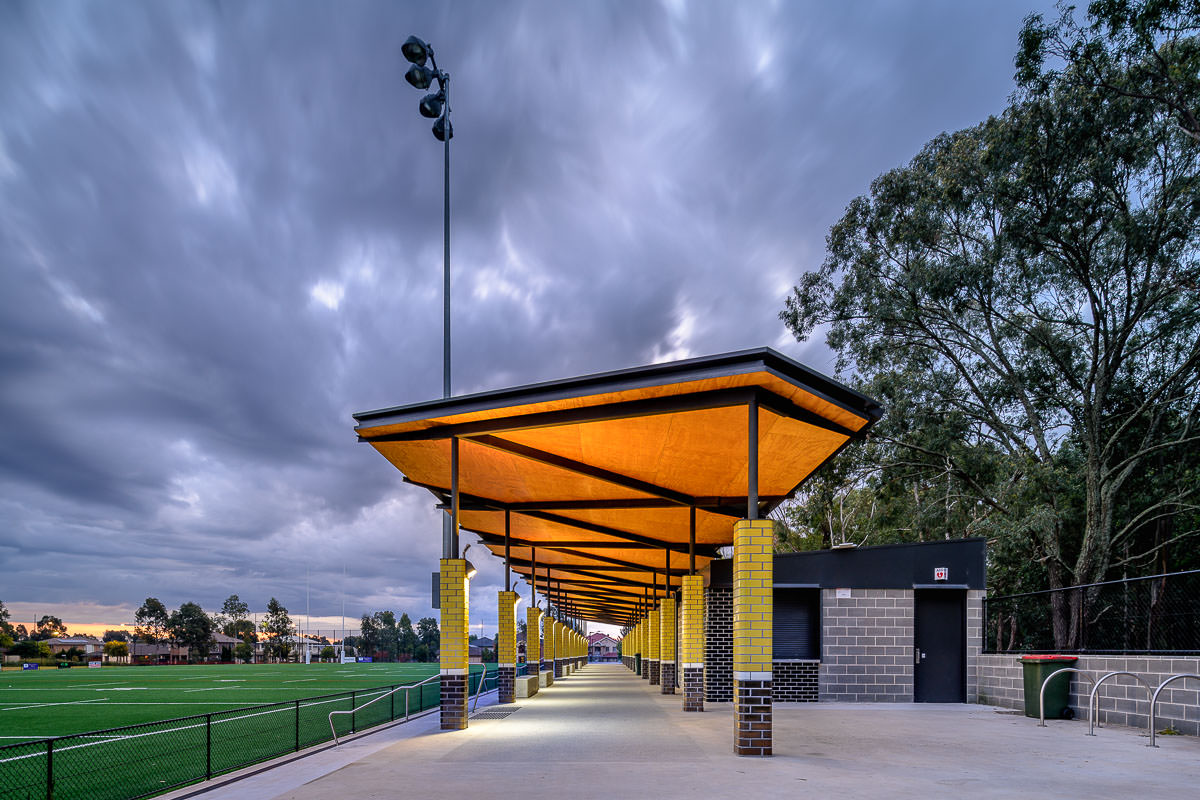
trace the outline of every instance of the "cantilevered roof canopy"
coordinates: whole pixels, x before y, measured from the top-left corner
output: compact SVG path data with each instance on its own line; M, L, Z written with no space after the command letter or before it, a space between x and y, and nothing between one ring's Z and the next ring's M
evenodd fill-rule
M406 481L430 490L449 510L452 489L451 440L459 440L459 524L503 558L507 530L511 568L575 617L623 625L637 618L638 603L676 588L691 567L690 546L697 570L714 558L718 547L733 544L733 522L752 513L761 517L793 493L803 481L853 439L862 436L882 414L878 403L772 350L763 348L445 399L355 414L357 433L401 471ZM757 452L757 486L750 461Z

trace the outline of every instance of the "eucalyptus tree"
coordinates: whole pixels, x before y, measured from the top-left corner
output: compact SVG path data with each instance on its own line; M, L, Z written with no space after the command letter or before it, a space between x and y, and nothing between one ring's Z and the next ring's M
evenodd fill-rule
M1067 69L1026 79L1007 111L973 128L936 137L907 165L880 176L830 231L826 262L798 283L781 316L801 341L821 329L853 381L892 405L874 440L875 476L909 469L910 477L887 488L947 483L946 494L979 531L1006 538L1005 546L1043 563L1051 589L1103 579L1116 552L1134 561L1196 532L1184 525L1147 549L1138 535L1158 522L1194 512L1199 484L1193 479L1142 480L1147 471L1186 457L1200 441L1200 198L1199 143L1181 126L1178 109L1158 99L1073 79ZM1055 636L1060 647L1074 643L1080 607L1067 608L1060 592L1055 610ZM1072 603L1086 602L1086 595L1071 592ZM1191 41L1175 53L1193 53ZM1142 495L1129 497L1136 482Z

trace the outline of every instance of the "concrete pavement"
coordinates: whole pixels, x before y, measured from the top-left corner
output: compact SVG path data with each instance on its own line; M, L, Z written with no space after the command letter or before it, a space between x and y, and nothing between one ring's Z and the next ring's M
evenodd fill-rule
M814 796L920 798L941 796L1085 798L1194 797L1200 794L1200 741L1193 737L1159 736L1160 748L1150 749L1138 730L1108 727L1088 738L1086 721L1052 721L1047 728L1006 710L980 705L788 704L775 706L775 757L763 759L734 757L731 703L711 705L704 713L681 712L682 696L664 696L621 665L589 665L534 697L517 702L519 709L500 719L471 719L468 731L439 732L436 714L214 789L205 798L282 798L295 799L425 797L521 797L525 800L604 797L671 798Z

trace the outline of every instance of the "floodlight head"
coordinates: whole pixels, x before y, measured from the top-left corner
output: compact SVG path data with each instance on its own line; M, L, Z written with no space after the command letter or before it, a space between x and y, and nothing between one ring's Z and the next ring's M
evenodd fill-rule
M449 138L453 138L453 128L451 123L444 117L439 117L432 127L433 134L436 139L443 142Z
M422 116L429 118L437 118L441 116L445 97L444 91L425 95L419 103L419 111Z
M466 566L466 576L468 580L472 579L477 573L475 566L468 560L464 559Z
M412 64L406 72L405 79L414 87L422 90L427 89L435 78L436 74L432 69L420 64Z
M409 36L401 47L402 54L410 62L417 65L425 65L431 50L427 43L415 36Z

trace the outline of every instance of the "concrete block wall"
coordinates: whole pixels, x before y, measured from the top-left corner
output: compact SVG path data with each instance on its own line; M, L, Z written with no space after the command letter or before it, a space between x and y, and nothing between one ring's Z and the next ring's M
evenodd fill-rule
M886 589L852 589L849 597L837 597L838 589L822 589L822 655L819 680L821 701L879 702L911 702L913 698L913 668L914 602L912 590Z
M1151 694L1169 675L1183 673L1200 674L1200 657L1140 656L1089 656L1082 656L1074 666L1100 676L1108 672L1123 671L1136 673L1150 685ZM1019 656L1011 654L982 654L979 659L979 702L1004 707L1024 710L1023 676ZM1145 687L1129 676L1117 676L1103 683L1098 696L1099 721L1103 724L1123 725L1145 729L1148 725L1149 699ZM1156 726L1160 731L1168 727L1185 734L1200 735L1200 680L1186 679L1174 683L1161 693L1156 713ZM1091 685L1087 680L1078 677L1071 682L1070 703L1077 718L1086 719Z
M979 659L982 653L983 641L983 602L986 592L982 590L968 590L966 604L966 702L973 703L978 702L979 678Z

